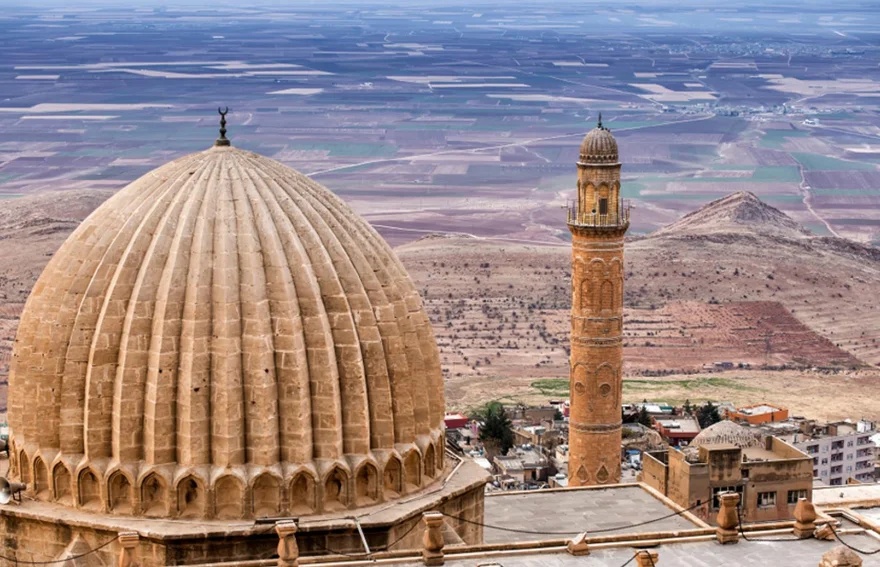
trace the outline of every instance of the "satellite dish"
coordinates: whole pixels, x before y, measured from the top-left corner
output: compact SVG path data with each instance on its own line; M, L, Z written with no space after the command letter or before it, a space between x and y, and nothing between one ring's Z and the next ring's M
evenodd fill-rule
M8 504L11 500L17 496L17 500L20 501L20 492L26 489L27 485L24 483L9 482L6 478L0 476L0 504Z

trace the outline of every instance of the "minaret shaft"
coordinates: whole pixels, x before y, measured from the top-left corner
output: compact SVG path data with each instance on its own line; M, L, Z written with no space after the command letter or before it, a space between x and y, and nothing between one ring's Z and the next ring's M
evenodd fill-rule
M620 481L621 421L623 354L622 350L624 263L624 236L629 224L629 211L620 200L620 165L617 159L616 143L608 130L600 127L592 131L585 139L578 168L578 203L569 209L568 225L572 235L572 288L570 377L569 486L580 486L616 483ZM597 154L594 148L605 149L601 144L606 144L614 153ZM609 158L603 163L588 163L596 156Z

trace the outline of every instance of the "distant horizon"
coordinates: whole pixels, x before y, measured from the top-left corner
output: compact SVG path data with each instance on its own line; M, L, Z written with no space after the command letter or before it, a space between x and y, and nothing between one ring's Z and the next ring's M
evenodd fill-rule
M498 8L499 3L488 0L471 1L467 0L329 0L317 6L307 0L260 0L243 8L238 0L176 0L172 3L154 0L132 0L125 2L118 0L78 0L74 3L58 0L13 0L5 6L18 8L53 7L64 8L71 11L96 7L143 8L160 8L170 10L182 8L236 8L244 10L263 7L309 8L322 9L334 6L411 6L416 5L446 7ZM849 7L872 6L873 2L862 0L840 0L833 6L819 0L791 0L768 6L758 0L749 0L733 4L720 0L646 0L629 2L623 7L616 3L605 0L558 0L548 7L550 11L562 5L584 5L607 6L623 11L636 7L654 8L673 7L678 8L689 5L702 8L711 7L723 7L727 10L735 11L739 8L761 6L764 12L785 11L793 7L826 7L829 14L837 11L842 4ZM531 2L518 2L519 7L544 3L536 1Z

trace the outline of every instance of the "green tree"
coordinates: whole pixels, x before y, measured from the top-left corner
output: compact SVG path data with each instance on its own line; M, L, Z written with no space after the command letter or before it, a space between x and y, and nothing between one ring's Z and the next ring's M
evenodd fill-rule
M646 408L646 405L642 405L639 411L637 421L642 425L648 427L652 427L652 421L650 416Z
M717 407L708 400L705 405L701 407L697 411L697 418L701 428L706 428L722 420Z
M506 455L510 448L512 448L514 443L514 436L512 424L503 406L500 402L495 401L487 403L481 414L483 424L481 428L479 438L490 454L498 452L502 455Z
M683 411L684 415L693 415L694 411L694 407L691 404L689 399L687 399L683 407Z

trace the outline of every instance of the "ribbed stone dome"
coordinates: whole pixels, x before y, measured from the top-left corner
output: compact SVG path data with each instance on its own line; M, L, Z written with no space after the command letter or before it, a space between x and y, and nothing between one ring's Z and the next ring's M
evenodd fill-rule
M610 130L602 126L600 116L598 126L587 133L580 147L580 162L587 164L617 164L619 160L617 143Z
M691 441L690 446L695 447L714 444L731 444L743 448L761 446L761 442L758 436L747 428L728 420L723 420L704 429Z
M37 282L25 307L14 348L9 385L9 420L13 445L12 474L29 483L38 497L88 509L138 515L225 518L318 513L370 504L418 490L431 482L443 465L443 384L435 338L415 287L386 241L328 189L278 162L231 147L215 147L163 165L124 188L89 216L56 253Z

